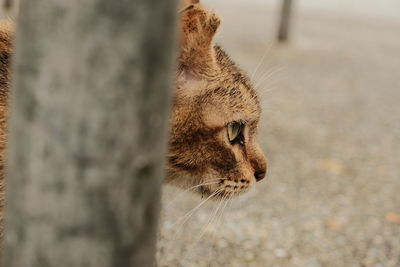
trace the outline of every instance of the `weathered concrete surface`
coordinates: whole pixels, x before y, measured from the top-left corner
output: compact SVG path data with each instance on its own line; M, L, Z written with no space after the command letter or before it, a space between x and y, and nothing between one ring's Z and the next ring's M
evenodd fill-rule
M236 201L225 213L221 220L208 226L200 241L195 241L217 205L200 208L174 236L174 231L179 227L173 223L201 201L196 197L186 195L165 208L163 230L160 236L159 262L161 266L331 266L400 266L400 81L400 18L363 15L353 16L346 10L347 15L316 10L301 10L296 15L295 33L289 46L272 47L255 77L256 82L265 72L280 70L258 86L264 99L264 119L260 137L269 160L269 176L249 195ZM275 35L277 11L263 5L217 3L210 0L209 5L215 8L224 19L220 36L221 42L238 62L251 73L262 57ZM169 202L176 197L176 190L167 187L164 198Z
M80 1L25 0L21 2L21 11L18 24L15 85L13 89L9 151L10 151L7 182L5 262L4 267L121 266L153 266L154 258L160 191L162 181L167 140L167 125L174 53L176 5L174 1L125 0L121 1L95 0Z

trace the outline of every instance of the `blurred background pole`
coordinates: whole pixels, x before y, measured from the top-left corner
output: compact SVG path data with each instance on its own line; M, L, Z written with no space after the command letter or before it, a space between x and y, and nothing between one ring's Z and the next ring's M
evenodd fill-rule
M8 10L12 8L14 3L14 1L12 0L3 0L3 5L6 10Z
M18 25L15 67L15 84L13 88L7 185L5 259L4 267L69 267L73 266L98 267L153 267L160 194L167 140L167 124L174 52L176 6L174 1L142 0L93 0L87 1L21 0Z
M16 18L19 4L19 0L0 0L0 19L7 18Z
M280 20L278 34L278 41L281 42L285 42L289 39L290 25L291 21L292 5L292 0L282 0L282 4Z

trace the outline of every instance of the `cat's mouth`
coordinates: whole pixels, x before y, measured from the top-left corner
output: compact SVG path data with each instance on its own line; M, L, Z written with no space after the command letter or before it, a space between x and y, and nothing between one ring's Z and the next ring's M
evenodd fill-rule
M204 198L209 198L214 200L225 199L229 199L236 196L240 195L248 191L252 183L246 179L236 179L224 178L219 181L217 185L203 185L198 187L198 193Z

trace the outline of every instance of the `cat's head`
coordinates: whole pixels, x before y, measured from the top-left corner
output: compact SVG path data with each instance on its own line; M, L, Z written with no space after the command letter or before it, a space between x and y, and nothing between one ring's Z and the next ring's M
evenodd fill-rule
M261 112L259 100L246 74L241 71L220 47L214 44L214 36L220 24L220 19L212 12L197 4L191 4L189 0L184 0L188 5L184 7L180 13L181 19L181 47L175 84L176 87L171 118L171 135L169 145L167 182L186 188L192 187L203 195L214 195L218 197L239 194L245 192L256 182L264 178L266 173L266 160L256 140L256 134Z

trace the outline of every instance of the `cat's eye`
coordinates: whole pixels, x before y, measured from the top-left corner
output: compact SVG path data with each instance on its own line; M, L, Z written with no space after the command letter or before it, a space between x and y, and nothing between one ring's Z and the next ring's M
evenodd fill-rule
M240 122L232 122L227 125L228 137L230 143L233 144L239 143L239 144L243 145L244 143L244 138L243 134L244 124Z

